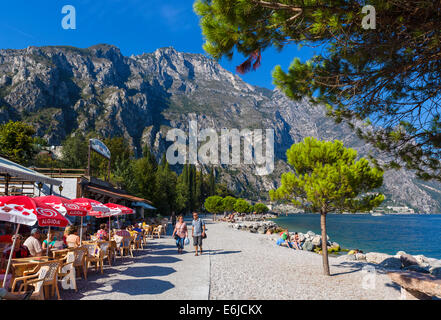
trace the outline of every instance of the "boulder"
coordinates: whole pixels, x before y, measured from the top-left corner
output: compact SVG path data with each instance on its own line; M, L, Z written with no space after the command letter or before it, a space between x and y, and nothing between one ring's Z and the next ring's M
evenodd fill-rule
M395 256L398 258L402 257L401 256L406 254L406 252L402 251L398 251Z
M257 229L257 233L261 234L265 234L265 230L266 231L264 227L261 227Z
M380 263L389 258L391 257L393 257L387 254L375 252L369 252L367 253L366 254L366 261L370 263L380 264Z
M379 267L386 269L395 270L400 270L401 268L401 260L398 258L394 257L390 256L392 257L387 258L380 263L379 262Z
M418 263L417 259L412 256L413 255L408 254L404 254L400 256L401 264L402 262L403 267L407 267L413 265L418 265Z
M338 261L342 261L344 262L351 261L355 261L356 259L355 255L342 255L338 257L337 256Z
M312 242L313 245L317 246L321 246L321 236L317 236L317 235L313 237L311 242Z
M316 234L314 232L310 231L309 230L306 234L310 237L313 238Z
M438 265L432 266L431 266L429 270L430 274L438 278L441 278L441 264Z
M313 241L307 240L306 239L303 245L303 250L308 251L313 251L314 247L313 243L311 242Z
M355 259L359 261L365 261L366 259L366 255L362 253L358 253L354 255L349 255L351 256L355 256Z
M424 265L429 264L429 260L423 255L417 255L413 257L417 260L417 261L419 265Z
M409 271L413 271L423 273L430 273L429 268L428 266L424 267L420 265L411 265L409 266L404 268L404 270Z

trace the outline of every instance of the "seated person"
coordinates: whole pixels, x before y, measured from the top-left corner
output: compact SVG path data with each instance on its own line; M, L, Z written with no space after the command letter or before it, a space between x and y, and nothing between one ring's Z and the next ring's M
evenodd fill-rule
M31 229L31 234L26 240L23 244L28 250L29 251L31 256L33 257L37 257L42 256L43 250L40 241L39 242L40 236L40 231L36 228Z
M67 236L66 239L66 243L69 248L76 248L80 246L80 238L78 235L78 230L76 226L70 226L66 228L66 232Z
M12 236L12 241L16 237L16 241L14 249L12 252L12 257L13 259L18 258L25 258L29 256L29 252L28 252L27 248L22 245L23 237L19 234ZM6 247L3 252L3 255L1 265L4 266L6 265L7 261L8 260L11 253L12 247L12 243L11 246Z
M122 229L118 229L120 230L115 230L114 234L121 237L129 237L131 236L129 231Z
M55 247L55 243L57 240L57 239L52 233L48 233L47 237L48 238L44 240L42 244L42 247L45 251L49 246L49 249L54 249Z
M107 229L107 225L104 223L100 225L100 230L98 230L97 235L96 235L99 241L108 241L109 239L108 233L106 229Z
M295 249L300 250L302 250L301 242L299 238L299 236L297 232L296 231L294 237L293 235L292 243Z
M280 233L280 237L277 241L276 244L280 246L280 245L285 244L290 248L293 248L292 244L289 241L289 236L288 229L286 229L286 230Z
M12 241L12 235L6 234L4 235L0 235L0 243L12 243L13 239Z
M144 231L137 225L135 225L132 230L138 232L138 233L142 233Z

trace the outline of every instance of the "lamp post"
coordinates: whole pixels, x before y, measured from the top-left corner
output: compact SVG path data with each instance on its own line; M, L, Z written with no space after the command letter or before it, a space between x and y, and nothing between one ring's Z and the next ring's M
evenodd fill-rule
M59 189L60 195L60 197L63 189L63 186L62 185L58 185L60 186L58 187Z
M39 197L41 194L41 190L43 186L43 183L42 182L38 182L37 187L38 185L39 193Z

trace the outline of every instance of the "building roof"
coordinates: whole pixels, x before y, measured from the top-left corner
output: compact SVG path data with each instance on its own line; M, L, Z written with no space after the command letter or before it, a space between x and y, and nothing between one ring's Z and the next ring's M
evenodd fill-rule
M132 201L137 202L141 202L149 204L152 204L152 202L146 199L141 198L124 193L117 189L113 189L111 190L97 187L89 185L86 185L85 188L89 191L113 197L121 198Z
M63 181L54 179L42 174L28 168L6 159L0 156L0 175L9 175L13 177L17 177L23 179L36 182L40 182L53 185L61 185Z

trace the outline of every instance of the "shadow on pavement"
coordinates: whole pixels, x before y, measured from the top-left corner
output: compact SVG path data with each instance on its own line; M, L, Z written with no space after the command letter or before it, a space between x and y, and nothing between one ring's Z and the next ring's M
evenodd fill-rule
M142 267L133 267L121 272L120 274L135 277L146 277L165 276L173 273L177 271L174 268L157 266L144 266Z
M174 285L168 281L161 280L157 279L125 279L116 281L112 286L112 292L121 293L125 293L131 295L158 294L162 293L175 287Z

